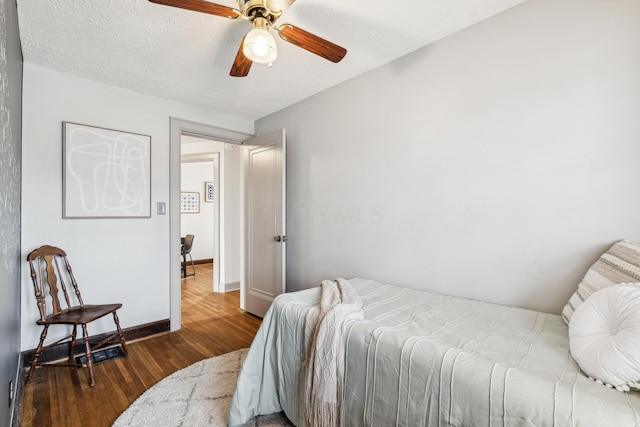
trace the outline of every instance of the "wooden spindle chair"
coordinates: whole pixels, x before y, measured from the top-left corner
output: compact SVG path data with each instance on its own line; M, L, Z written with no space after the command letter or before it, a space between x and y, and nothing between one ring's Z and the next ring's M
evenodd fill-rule
M30 273L33 283L40 318L36 323L44 326L27 378L27 383L31 379L36 366L79 366L75 361L75 350L77 326L81 325L87 366L89 373L90 387L95 385L91 352L104 347L118 345L122 348L123 354L127 356L126 344L116 312L123 304L85 305L65 252L60 248L44 245L31 252L27 258L30 268ZM89 342L89 337L86 324L112 313L117 331L92 347ZM68 363L38 363L38 360L46 349L65 342L68 338L70 343L69 359ZM48 330L51 325L67 325L72 326L72 333L48 345L44 345ZM60 295L60 290L64 297L65 308L61 303Z

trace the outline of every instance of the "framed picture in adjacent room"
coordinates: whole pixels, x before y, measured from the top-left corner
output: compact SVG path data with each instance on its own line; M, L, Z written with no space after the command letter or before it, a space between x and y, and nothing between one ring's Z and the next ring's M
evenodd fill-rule
M199 192L181 192L180 197L180 213L200 213L200 196Z
M205 182L205 194L204 201L207 202L213 202L214 200L214 183L212 182Z

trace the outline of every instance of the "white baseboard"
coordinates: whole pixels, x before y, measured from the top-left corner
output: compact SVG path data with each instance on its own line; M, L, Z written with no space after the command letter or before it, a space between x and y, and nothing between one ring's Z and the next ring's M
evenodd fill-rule
M226 283L222 286L222 292L225 292L236 291L240 289L240 282L238 281L234 282Z

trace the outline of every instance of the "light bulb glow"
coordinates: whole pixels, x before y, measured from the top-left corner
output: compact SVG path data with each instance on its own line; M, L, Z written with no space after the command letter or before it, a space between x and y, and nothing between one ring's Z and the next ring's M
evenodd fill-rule
M264 63L269 63L274 61L277 56L277 48L274 37L266 30L258 28L255 28L249 32L245 38L243 49L244 55L253 62Z
M251 48L254 54L259 57L264 57L267 53L269 49L269 48L265 43L261 41L262 42L256 42L251 45Z

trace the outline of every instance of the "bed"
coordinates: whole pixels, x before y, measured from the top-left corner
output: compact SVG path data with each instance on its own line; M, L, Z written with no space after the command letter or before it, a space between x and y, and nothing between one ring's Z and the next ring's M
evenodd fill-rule
M344 426L354 426L631 426L640 425L640 394L636 392L624 393L598 384L585 376L570 354L567 325L560 316L394 286L356 277L348 281L362 299L364 319L350 321L345 325ZM279 296L267 313L252 345L238 380L230 411L230 426L240 426L256 415L283 411L294 424L304 427L305 315L321 300L320 287Z

